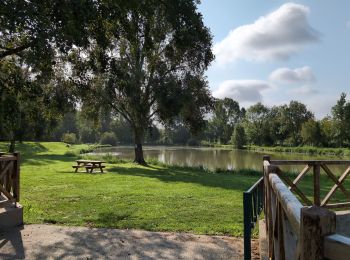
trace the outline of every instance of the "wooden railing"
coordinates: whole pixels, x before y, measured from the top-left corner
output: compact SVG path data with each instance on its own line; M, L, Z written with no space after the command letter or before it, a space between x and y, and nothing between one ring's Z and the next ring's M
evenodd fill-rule
M350 161L322 161L318 160L310 161L293 161L271 160L269 156L264 156L264 162L265 208L264 208L268 245L268 254L270 259L324 259L324 258L341 260L342 259L348 259L350 250L350 238L335 234L336 230L336 213L327 209L350 207L350 197L343 184L350 171ZM311 201L297 185L312 167L313 171L313 198ZM334 181L334 185L322 200L320 194L320 172L321 168ZM277 165L305 165L304 168L292 182L287 175L285 175ZM347 201L341 203L329 204L330 199L338 188L346 195ZM335 174L327 167L331 164L346 165L347 169L337 179ZM299 197L307 206L303 205L292 192L295 192Z
M10 204L16 205L20 198L20 187L19 189L20 181L20 172L19 163L20 157L19 153L15 153L11 154L0 153L0 207L7 206Z

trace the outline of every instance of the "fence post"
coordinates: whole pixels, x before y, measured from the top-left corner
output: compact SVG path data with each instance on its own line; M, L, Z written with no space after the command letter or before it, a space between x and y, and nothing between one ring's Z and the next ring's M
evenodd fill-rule
M252 217L252 194L248 192L244 192L243 195L244 216L244 259L246 260L250 260L251 258L251 237Z
M300 256L299 259L302 260L324 259L324 237L331 234L335 233L336 229L336 214L333 212L323 208L316 206L310 207L305 207L301 209L301 217L299 249Z
M14 160L13 177L13 191L15 200L15 205L17 208L17 202L19 202L20 198L20 153L16 152L13 154L16 158L15 162Z
M313 172L314 190L314 205L319 206L320 206L320 164L315 164L313 167Z

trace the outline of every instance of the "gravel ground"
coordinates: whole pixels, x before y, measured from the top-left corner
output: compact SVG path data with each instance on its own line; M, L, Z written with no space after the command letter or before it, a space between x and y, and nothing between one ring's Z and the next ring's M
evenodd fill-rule
M243 239L223 236L214 236L196 235L185 233L175 233L153 232L134 230L125 230L98 228L74 227L67 227L52 225L25 225L24 227L0 231L0 259L216 259L243 259ZM258 259L257 251L259 246L254 240L252 246L254 252L253 259Z

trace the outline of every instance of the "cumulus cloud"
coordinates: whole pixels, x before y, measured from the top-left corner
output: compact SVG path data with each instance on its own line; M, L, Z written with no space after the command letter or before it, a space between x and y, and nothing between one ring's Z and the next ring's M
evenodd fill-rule
M302 95L311 95L319 93L318 90L310 86L303 86L301 87L292 89L289 93L293 94Z
M294 69L286 68L280 68L275 70L270 74L269 79L272 81L279 83L291 84L296 83L305 83L315 81L315 77L311 68L307 66L302 67Z
M319 41L319 33L309 25L307 18L309 12L309 8L303 5L292 3L287 3L265 16L261 17L253 23L239 27L233 30L220 42L214 45L213 50L219 64L223 64L232 62L238 59L243 59L256 61L275 60L286 60L293 54L300 51L306 44Z
M231 98L240 102L259 102L262 98L261 91L265 90L270 88L270 86L267 82L260 80L228 80L223 82L219 85L218 89L213 92L213 96L217 98L223 98L227 97Z

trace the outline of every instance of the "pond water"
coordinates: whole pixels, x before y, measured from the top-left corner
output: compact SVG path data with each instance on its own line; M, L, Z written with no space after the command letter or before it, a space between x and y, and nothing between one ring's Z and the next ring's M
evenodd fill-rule
M237 169L248 168L258 170L262 170L262 159L263 155L267 154L271 156L271 159L301 159L305 160L322 159L337 159L348 160L349 158L330 156L319 156L303 154L276 153L266 152L263 153L251 151L220 148L198 147L170 146L144 146L144 155L145 159L153 158L165 163L183 166L202 166L209 169L217 169L217 168L230 170ZM118 146L120 147L101 148L95 151L96 154L103 153L110 153L124 159L134 159L134 150L132 146ZM294 167L284 168L286 170L298 171L301 167Z

